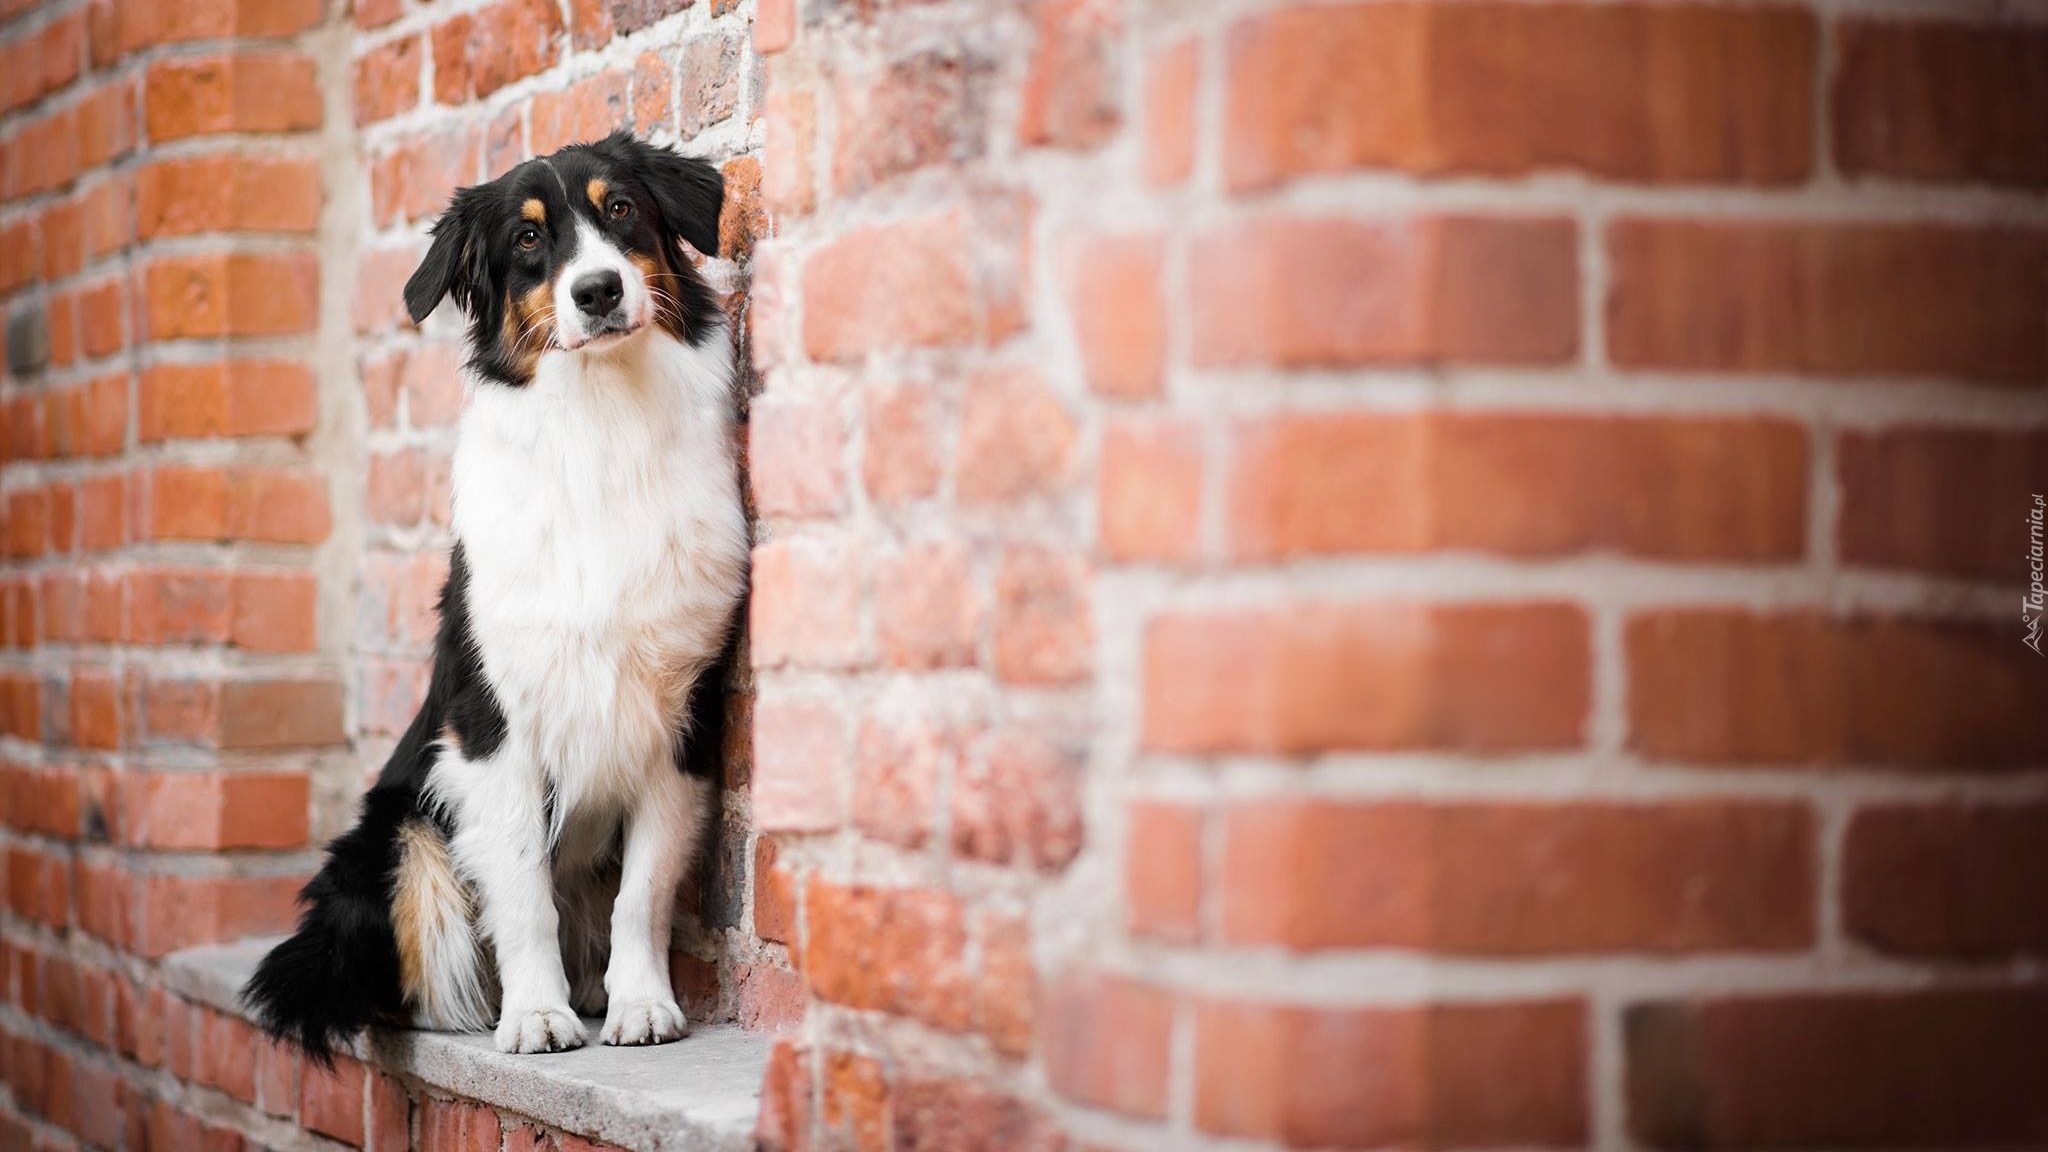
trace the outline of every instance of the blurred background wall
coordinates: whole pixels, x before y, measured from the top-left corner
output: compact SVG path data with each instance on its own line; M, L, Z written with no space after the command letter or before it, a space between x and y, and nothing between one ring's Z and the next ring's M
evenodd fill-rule
M1989 0L1768 3L1182 0L362 0L350 11L314 0L13 2L0 26L0 290L6 290L4 965L8 1139L132 1148L266 1132L264 1115L352 1144L397 1140L417 1088L353 1065L324 1080L250 1043L240 1022L164 994L153 961L180 946L281 928L291 892L414 707L442 562L459 327L405 325L398 291L448 190L568 141L631 125L725 162L732 198L712 276L741 318L758 541L746 667L734 675L723 822L675 962L692 1015L782 1031L764 1086L760 1136L768 1148L2013 1147L2047 1143L2048 663L2028 646L2033 512L2048 480L2048 8Z

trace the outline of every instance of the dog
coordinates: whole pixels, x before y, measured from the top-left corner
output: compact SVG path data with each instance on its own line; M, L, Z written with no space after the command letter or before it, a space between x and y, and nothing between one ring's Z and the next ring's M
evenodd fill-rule
M677 245L715 254L724 182L715 166L619 133L522 163L496 180L456 191L403 295L415 324L449 297L467 314L468 390L452 464L452 546L429 687L419 712L362 802L357 824L336 839L303 893L296 932L266 955L243 994L264 1029L320 1062L372 1022L457 1031L494 1030L498 1050L526 1054L575 1048L586 1041L578 1013L601 1017L604 1044L661 1044L688 1031L667 971L673 896L702 839L711 787L686 753L692 697L717 701L714 676L746 585L749 549L734 434L734 354L718 300Z

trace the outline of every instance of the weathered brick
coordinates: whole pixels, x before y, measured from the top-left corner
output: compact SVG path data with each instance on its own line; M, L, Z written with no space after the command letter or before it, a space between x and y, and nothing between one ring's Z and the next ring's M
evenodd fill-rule
M1811 162L1818 41L1814 16L1796 6L1521 4L1350 4L1289 6L1245 20L1231 30L1223 150L1228 184L1239 190L1259 189L1292 178L1365 167L1390 167L1428 175L1510 175L1552 168L1576 168L1596 175L1643 182L1791 183L1807 176Z
M1893 765L1936 769L2025 765L2048 755L2048 714L2029 704L2039 696L2037 657L2024 648L2017 631L1957 623L1863 616L1836 618L1817 612L1754 613L1731 608L1656 611L1636 616L1626 624L1630 746L1649 759L1723 765Z
M1655 1148L1859 1147L1997 1147L2028 1143L2048 1129L2048 1097L2038 1091L2032 1056L2048 1026L2048 995L2031 988L1840 994L1804 993L1688 1001L1654 1001L1630 1006L1623 1021L1629 1130L1639 1142Z
M1204 1001L1196 1010L1196 1124L1207 1132L1278 1140L1289 1147L1397 1147L1578 1146L1587 1138L1588 1046L1585 1004L1573 1001L1441 1004L1418 1008L1321 1009L1227 1001Z
M1223 937L1231 942L1279 944L1298 949L1409 947L1451 953L1509 956L1625 951L1661 953L1721 950L1789 951L1810 946L1816 933L1815 840L1812 814L1801 804L1759 801L1646 804L1407 803L1303 801L1244 803L1226 812L1221 890Z
M1174 614L1155 619L1145 631L1143 744L1150 749L1188 753L1243 751L1296 754L1336 749L1448 748L1485 753L1577 745L1589 706L1591 663L1586 618L1578 608L1559 603L1432 605L1412 604L1305 605L1288 610Z
M1623 218L1608 233L1611 291L1607 305L1608 352L1622 368L1860 376L1946 376L2026 383L2048 374L2048 334L2037 320L2048 304L2048 232L2015 227L1920 224L1662 220Z
M1194 364L1203 367L1263 365L1296 369L1415 363L1558 364L1576 355L1579 320L1575 228L1569 221L1544 218L1430 217L1379 222L1288 215L1258 220L1205 234L1197 242L1203 252L1232 252L1232 260L1198 259L1190 269L1189 319Z

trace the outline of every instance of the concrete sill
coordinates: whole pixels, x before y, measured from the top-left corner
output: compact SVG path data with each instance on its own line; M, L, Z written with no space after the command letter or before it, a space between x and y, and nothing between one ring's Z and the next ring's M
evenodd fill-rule
M679 1042L645 1048L615 1048L594 1044L568 1053L516 1056L496 1052L490 1035L376 1029L355 1044L354 1054L375 1067L410 1078L449 1095L519 1113L560 1129L640 1152L750 1152L771 1038L730 1025L700 1026ZM237 993L275 937L189 949L170 956L163 964L163 977L173 990L223 1011L246 1016ZM595 1038L598 1022L585 1020L587 1034Z

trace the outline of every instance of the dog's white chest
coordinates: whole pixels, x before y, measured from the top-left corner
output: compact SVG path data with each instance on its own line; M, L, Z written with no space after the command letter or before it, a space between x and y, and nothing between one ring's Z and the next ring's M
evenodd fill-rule
M512 738L531 751L567 803L626 800L640 774L667 761L691 684L717 653L743 585L747 550L729 408L730 355L722 335L696 349L652 332L607 358L550 356L527 389L478 388L464 417L453 467L454 526L469 564L471 627Z

